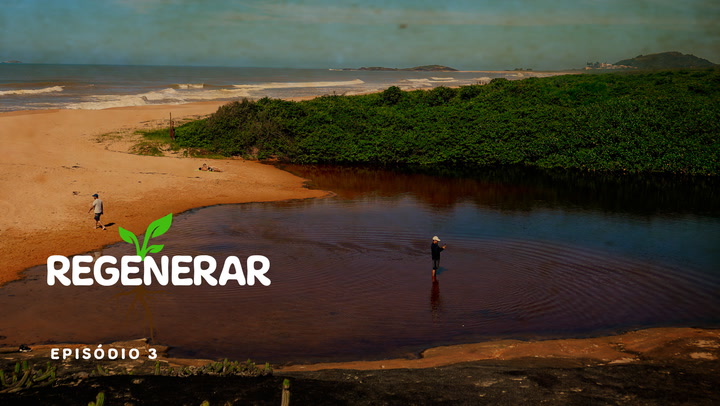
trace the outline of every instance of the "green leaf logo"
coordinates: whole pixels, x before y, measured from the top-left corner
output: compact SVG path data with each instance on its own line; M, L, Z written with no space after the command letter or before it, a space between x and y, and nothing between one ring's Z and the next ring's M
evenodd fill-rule
M148 253L159 253L164 247L164 245L152 245L148 247L148 243L150 239L165 234L169 229L172 223L172 213L152 222L148 227L141 247L136 235L130 231L121 227L118 228L120 236L123 240L134 245L136 249L136 254L144 260Z

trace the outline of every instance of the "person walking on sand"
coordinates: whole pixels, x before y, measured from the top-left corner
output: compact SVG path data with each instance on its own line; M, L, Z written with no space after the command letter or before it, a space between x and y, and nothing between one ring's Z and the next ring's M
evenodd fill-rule
M100 222L100 218L103 213L103 201L99 198L98 194L93 194L92 196L94 199L92 205L88 211L88 213L94 210L94 218L96 222L95 229L100 228L106 231L106 227Z
M440 246L439 244L440 240L438 236L434 236L432 239L431 248L431 254L433 262L432 275L433 282L436 277L436 272L439 267L440 259L440 254L446 247L446 245Z

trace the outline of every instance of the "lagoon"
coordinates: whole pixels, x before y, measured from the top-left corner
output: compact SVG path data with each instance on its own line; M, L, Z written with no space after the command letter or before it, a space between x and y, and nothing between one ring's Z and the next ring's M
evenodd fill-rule
M642 328L664 326L720 327L720 198L713 178L641 177L537 171L525 169L490 169L468 173L400 173L375 169L291 166L286 169L310 180L310 186L334 192L326 199L214 206L192 210L176 216L169 232L152 241L166 246L160 255L211 255L220 263L230 256L265 255L270 261L271 286L165 286L113 287L47 286L44 265L26 270L26 278L0 288L0 307L4 309L0 344L63 342L94 344L151 335L156 342L173 346L170 355L279 362L304 362L413 357L424 348L502 338L532 339L595 336ZM431 280L430 239L437 234L446 245L436 283ZM134 248L123 241L91 254L96 257L134 255Z

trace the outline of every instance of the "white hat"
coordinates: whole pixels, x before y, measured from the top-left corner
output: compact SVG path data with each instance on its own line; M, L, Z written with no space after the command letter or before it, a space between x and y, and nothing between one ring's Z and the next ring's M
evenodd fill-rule
M433 241L437 241L439 242L440 240L438 236L434 236L432 239Z

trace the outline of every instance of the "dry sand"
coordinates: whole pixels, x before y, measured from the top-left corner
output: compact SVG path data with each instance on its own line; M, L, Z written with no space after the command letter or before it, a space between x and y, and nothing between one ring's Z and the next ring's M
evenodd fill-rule
M214 102L167 106L150 106L97 110L49 110L0 113L0 141L4 157L0 165L0 285L20 277L19 271L45 262L51 254L71 255L89 251L120 240L117 230L119 225L141 235L150 222L169 213L178 213L192 208L218 204L267 201L319 197L326 193L303 188L303 180L273 167L256 162L240 160L208 160L191 158L140 156L126 153L128 145L109 144L98 139L115 138L99 136L150 126L167 125L170 112L175 120L208 115L224 103ZM98 193L106 206L103 222L112 224L106 231L96 230L90 209L93 193ZM221 168L223 172L202 172L197 170L204 162Z

